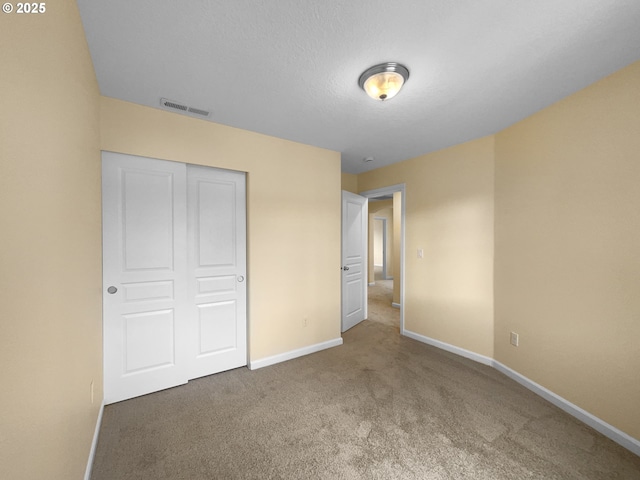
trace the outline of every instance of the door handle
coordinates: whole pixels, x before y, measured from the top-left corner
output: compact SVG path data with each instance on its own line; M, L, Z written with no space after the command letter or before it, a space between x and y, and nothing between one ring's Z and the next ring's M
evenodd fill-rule
M344 266L343 265L342 270L347 271L349 270L349 267L348 266Z
M108 286L107 292L110 294L115 294L117 292L117 288L114 286L110 286L109 288Z
M243 282L244 280L244 276L238 276L237 279L238 282Z

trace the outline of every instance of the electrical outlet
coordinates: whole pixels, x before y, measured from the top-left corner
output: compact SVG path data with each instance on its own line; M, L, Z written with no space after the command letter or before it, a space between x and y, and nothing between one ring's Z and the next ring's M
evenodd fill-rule
M95 403L94 402L94 381L92 380L90 384L90 396L91 404Z
M417 258L424 258L424 252L422 248L421 248L417 250Z
M306 317L304 317L303 322L303 327L307 327L308 323L308 318Z
M510 335L510 341L511 345L518 347L519 345L519 336L517 333L513 332L511 332Z

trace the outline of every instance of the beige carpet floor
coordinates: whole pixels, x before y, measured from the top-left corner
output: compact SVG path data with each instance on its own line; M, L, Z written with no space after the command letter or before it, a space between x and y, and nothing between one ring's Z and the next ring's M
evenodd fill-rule
M366 320L344 334L344 345L259 370L238 369L192 381L185 385L106 407L93 468L92 480L307 479L538 479L543 480L640 479L640 458L598 433L491 368L400 336L393 318L380 321ZM390 316L398 310L389 308Z
M400 322L400 309L392 307L393 295L393 280L386 280L376 279L375 284L368 287L368 320L374 321L395 327L398 334L400 330L399 326Z

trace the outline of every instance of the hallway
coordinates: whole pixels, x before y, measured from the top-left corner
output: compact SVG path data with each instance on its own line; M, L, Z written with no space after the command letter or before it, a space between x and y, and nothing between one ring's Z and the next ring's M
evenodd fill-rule
M393 295L393 279L385 280L381 279L381 267L375 267L375 285L368 285L368 320L384 324L393 326L398 334L400 330L400 309L392 307Z

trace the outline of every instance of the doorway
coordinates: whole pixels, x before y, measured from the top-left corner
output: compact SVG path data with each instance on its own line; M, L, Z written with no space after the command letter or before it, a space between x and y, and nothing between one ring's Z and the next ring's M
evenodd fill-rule
M401 184L363 192L360 194L369 199L369 258L368 293L367 298L369 319L396 327L400 334L404 334L404 260L405 216L405 184Z

